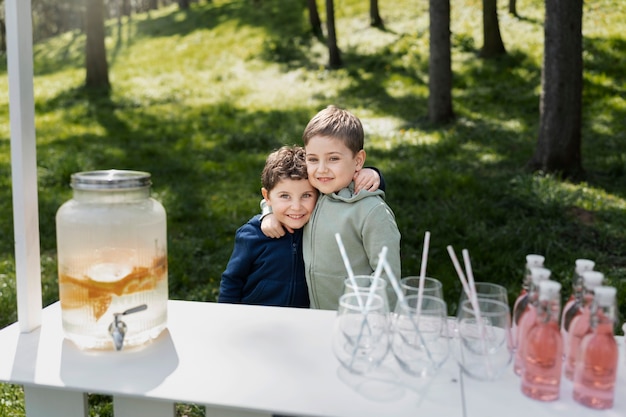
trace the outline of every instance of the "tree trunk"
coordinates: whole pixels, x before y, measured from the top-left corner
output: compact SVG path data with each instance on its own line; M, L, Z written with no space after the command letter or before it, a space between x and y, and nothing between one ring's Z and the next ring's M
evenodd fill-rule
M384 23L379 13L378 0L370 0L370 23L371 27L384 28Z
M131 14L131 7L130 0L120 0L122 4L121 7L121 14L123 14L125 16L130 16Z
M508 9L510 14L514 16L518 16L516 6L516 0L509 0L509 4Z
M0 19L0 52L6 53L7 52L6 39L6 28L5 21L4 19Z
M316 0L307 0L308 9L309 13L309 20L313 34L320 39L323 35L321 21L318 10Z
M575 179L583 175L581 155L582 83L583 64L582 57L582 32L583 0L546 0L545 5L546 9L544 27L545 38L544 43L544 55L542 71L542 90L540 102L540 123L537 147L529 165L532 169L552 173Z
M184 10L189 10L190 6L190 0L178 0L179 9Z
M326 0L327 24L328 37L327 42L328 47L329 51L329 68L334 69L341 67L341 58L339 49L337 45L337 41L335 28L334 7L334 0Z
M110 85L108 75L108 66L105 45L104 16L104 7L103 0L87 0L86 17L86 87L97 89L110 89Z
M483 0L483 30L484 44L480 54L481 57L485 58L489 58L505 54L506 52L501 36L499 28L497 9L497 0Z
M451 54L450 33L450 0L429 0L430 29L429 60L429 91L428 108L429 120L434 123L440 123L448 121L454 117L451 92L452 86Z

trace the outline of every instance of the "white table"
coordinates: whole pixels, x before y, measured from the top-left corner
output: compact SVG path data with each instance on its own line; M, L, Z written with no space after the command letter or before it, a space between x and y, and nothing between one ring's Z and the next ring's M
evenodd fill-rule
M329 311L178 301L170 301L168 328L157 340L141 349L97 353L79 350L62 336L59 303L43 309L41 328L30 333L20 333L17 323L0 330L0 381L24 385L27 417L87 417L85 392L113 395L115 417L173 417L175 402L207 405L207 417L247 417L280 414L295 416L344 417L462 416L467 417L554 417L558 416L579 417L593 416L622 417L626 415L626 371L623 338L619 336L620 360L614 409L601 412L594 411L575 403L571 397L572 383L563 378L560 400L548 404L532 400L521 394L518 377L511 370L495 382L479 382L459 375L456 363L451 357L437 376L431 379L410 378L400 370L393 357L389 355L380 370L367 377L354 376L342 369L331 351L331 337L335 312Z
M169 301L168 329L157 340L141 349L94 353L79 350L62 336L59 303L44 309L40 329L23 335L15 323L0 331L0 380L25 386L27 417L56 417L85 416L85 392L114 395L114 412L116 417L173 417L175 402L207 405L206 416L266 416L277 414L296 416L370 417L462 416L464 409L458 367L450 359L439 374L431 380L407 377L390 354L380 370L366 378L352 375L342 369L331 351L331 337L335 312L329 311L178 301Z

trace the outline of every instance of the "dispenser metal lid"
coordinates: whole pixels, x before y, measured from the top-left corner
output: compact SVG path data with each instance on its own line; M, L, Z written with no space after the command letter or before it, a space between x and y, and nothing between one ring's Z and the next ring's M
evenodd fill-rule
M109 169L111 170L103 170L79 172L71 175L71 180L70 184L73 189L80 190L102 190L123 189L127 190L145 188L151 186L151 174L147 172L127 170Z

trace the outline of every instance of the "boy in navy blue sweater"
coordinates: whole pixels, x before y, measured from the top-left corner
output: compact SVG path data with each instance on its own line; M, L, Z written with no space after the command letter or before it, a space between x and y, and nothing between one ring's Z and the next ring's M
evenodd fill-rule
M255 216L237 230L234 249L226 269L222 275L218 301L222 302L309 308L309 300L304 271L302 252L302 228L308 221L317 201L318 193L308 180L303 147L289 147L285 146L269 155L261 176L263 197L280 223L294 230L294 234L288 234L278 239L267 238L262 232L260 226L260 215Z

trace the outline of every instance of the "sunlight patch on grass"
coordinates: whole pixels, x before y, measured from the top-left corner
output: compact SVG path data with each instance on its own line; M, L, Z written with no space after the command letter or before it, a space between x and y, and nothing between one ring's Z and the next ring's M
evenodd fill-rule
M474 155L469 159L475 163L480 162L482 166L484 164L493 164L505 160L505 156L501 155L494 150L483 144L471 141L461 144L460 149L470 155Z
M564 182L555 182L551 185L558 188L561 188L572 196L573 198L572 202L577 206L590 210L620 209L621 210L626 209L626 199L607 192L605 190L589 186L587 183L575 184Z
M45 76L36 77L34 83L35 96L38 103L45 103L60 97L65 93L74 89L80 88L84 84L86 75L84 69L75 69L73 70L67 70L60 73L56 73Z
M531 178L531 189L535 200L544 204L550 205L569 206L576 206L591 211L595 211L611 209L622 209L626 208L626 200L622 197L609 193L604 190L592 187L585 183L575 184L561 181L553 176L549 175L545 176L536 175Z
M388 95L392 98L399 99L407 97L423 97L426 101L428 98L429 87L427 83L416 83L408 77L404 78L396 76L385 81L383 84Z
M396 118L389 117L379 119L365 118L361 118L366 133L365 144L365 150L374 149L391 150L399 146L415 146L432 145L438 143L441 139L441 132L426 132L414 129L406 129L401 126L405 123L401 120Z

